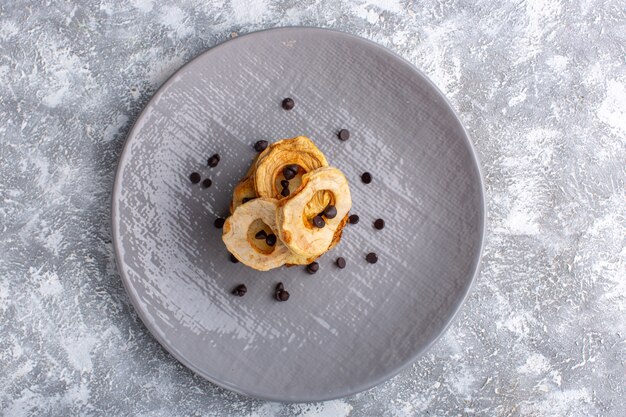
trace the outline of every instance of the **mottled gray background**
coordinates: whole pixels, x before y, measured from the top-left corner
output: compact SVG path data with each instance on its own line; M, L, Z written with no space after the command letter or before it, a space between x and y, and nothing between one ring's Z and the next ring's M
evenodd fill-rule
M624 1L514 0L492 1L318 0L191 0L161 7L151 0L34 3L8 0L0 4L0 202L0 409L4 415L250 415L354 416L469 415L626 415L626 353L626 15ZM117 159L129 128L151 95L172 72L204 50L235 35L281 25L310 25L335 28L369 38L401 54L423 71L445 92L465 123L482 158L490 219L482 271L475 289L450 330L429 353L397 377L363 394L325 403L285 405L248 399L221 389L193 375L165 352L138 321L115 270L110 235L110 193Z

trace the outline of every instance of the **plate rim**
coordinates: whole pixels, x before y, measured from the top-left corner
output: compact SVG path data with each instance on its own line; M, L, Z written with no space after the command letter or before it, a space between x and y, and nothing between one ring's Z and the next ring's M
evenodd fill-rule
M414 363L425 353L431 349L449 329L475 286L482 267L482 258L484 254L488 214L486 205L484 176L477 151L464 124L446 96L425 74L409 61L394 51L366 38L336 29L311 26L280 26L250 32L219 43L198 54L173 72L144 105L127 134L117 163L111 196L111 231L115 265L124 287L134 309L143 324L160 345L181 364L204 379L220 387L247 397L276 402L293 403L328 401L346 397L371 389L394 377ZM130 145L146 114L146 109L150 108L159 98L162 93L174 82L177 75L204 56L240 39L266 32L289 32L292 31L324 32L348 38L365 44L387 54L405 64L414 73L431 87L447 106L460 126L476 170L479 184L481 211L479 232L480 238L480 248L475 260L469 284L461 298L454 307L451 314L437 335L428 343L416 351L408 358L376 379L353 385L331 395L310 397L302 396L287 398L279 394L267 395L249 391L238 386L217 379L192 364L167 341L159 335L157 329L146 316L137 295L132 287L123 267L120 238L116 225L120 217L117 209L121 188L121 173L123 165L129 153Z

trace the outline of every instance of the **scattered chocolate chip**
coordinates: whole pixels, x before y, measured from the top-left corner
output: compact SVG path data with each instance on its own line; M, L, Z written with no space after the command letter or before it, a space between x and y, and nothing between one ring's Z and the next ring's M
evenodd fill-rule
M285 188L289 187L289 181L285 180L281 180L281 182L280 182L282 187Z
M232 254L230 254L230 261L233 263L239 263L239 260Z
M375 264L378 260L376 253L371 252L366 255L366 261L372 264Z
M209 157L207 162L209 167L216 167L218 164L220 160L220 158L219 154L214 154L210 158Z
M202 184L204 188L208 188L211 187L212 183L212 181L211 180L207 178L202 181Z
M255 238L261 240L263 240L267 238L267 233L263 230L261 230L255 234Z
M193 172L189 177L190 181L195 184L199 183L201 179L201 177L199 173Z
M319 269L319 263L317 262L313 262L306 266L306 271L310 274L315 274Z
M353 214L349 216L348 221L351 224L356 224L358 223L360 219L358 215L354 214Z
M242 297L246 294L247 290L247 288L244 284L240 284L242 285L238 285L233 291L233 294L237 296Z
M325 226L325 222L322 216L318 215L314 217L312 221L315 227L319 228L323 228Z
M266 238L266 244L269 246L274 246L276 243L277 242L277 238L275 234L268 234Z
M345 268L346 264L346 260L342 257L338 257L336 261L336 266L341 269Z
M288 291L282 290L283 291L278 291L276 294L276 299L279 301L286 301L288 300L290 295Z
M276 286L275 290L277 291L275 292L279 292L284 290L284 286L282 282L279 282Z
M286 167L283 170L283 176L284 176L286 180L290 180L294 178L297 174L298 170L296 165L296 169L292 169L291 167L293 167L291 165Z
M254 148L257 152L261 152L265 150L268 146L268 141L264 140L259 140L254 144Z
M293 99L291 98L285 98L282 102L282 106L284 110L291 110L295 107L295 103Z
M214 222L214 226L219 229L220 229L224 226L225 220L224 218L217 218Z
M286 197L290 195L290 192L288 188L283 188L281 191L281 195L284 197Z
M381 230L385 227L385 223L384 220L379 218L380 219L376 219L374 223L374 227L379 230Z
M332 219L336 217L337 213L336 207L332 205L328 205L325 209L323 213L326 218L328 219Z
M244 197L242 200L242 204L244 204L250 201L256 199L253 197Z
M350 132L346 129L341 129L338 133L338 137L341 141L345 141L348 140L350 136Z
M362 174L361 177L363 183L367 184L371 183L372 179L372 175L368 172L366 172Z

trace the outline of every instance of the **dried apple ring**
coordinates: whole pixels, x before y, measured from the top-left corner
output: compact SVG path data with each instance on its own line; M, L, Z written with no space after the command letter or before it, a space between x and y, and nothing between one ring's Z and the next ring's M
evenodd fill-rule
M231 202L230 209L231 214L234 212L236 208L245 203L256 198L257 196L254 186L253 178L247 177L235 186L233 193L233 197Z
M305 256L319 256L328 250L332 244L336 244L341 236L341 230L345 224L345 219L351 207L351 196L347 179L341 171L332 167L323 167L305 174L302 178L302 185L294 194L280 201L276 216L276 223L280 238L287 247L295 254ZM324 224L322 228L313 224L304 211L308 204L321 190L331 194L331 199L337 213L331 218L323 217Z
M223 234L222 238L228 250L240 261L251 268L261 271L265 271L282 266L292 257L292 253L277 236L276 213L278 206L278 200L262 198L258 198L236 208L233 214L227 218L223 227ZM266 243L266 239L255 237L262 231L267 236L274 234L273 244Z
M242 204L257 197L256 191L254 185L254 181L253 177L255 172L256 163L259 156L257 155L253 160L243 179L236 185L233 191L233 197L230 204L230 213L232 214L237 207Z
M329 166L326 158L310 139L302 135L294 138L281 140L272 144L260 154L255 168L254 181L256 191L258 196L263 197L280 199L286 196L281 194L283 187L280 182L285 181L289 183L288 189L292 192L299 188L302 175L318 168ZM293 177L286 178L283 171L288 167L293 167Z

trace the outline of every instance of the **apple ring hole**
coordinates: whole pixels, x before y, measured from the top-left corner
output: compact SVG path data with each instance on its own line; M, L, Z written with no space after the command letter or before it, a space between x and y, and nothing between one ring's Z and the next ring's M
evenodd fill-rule
M301 185L302 181L302 176L308 172L298 165L298 170L295 176L287 181L289 182L288 189L290 191L290 195L298 189ZM275 177L275 183L274 183L276 194L278 199L285 198L281 194L282 189L283 191L282 181L287 179L283 175L284 170L287 166L292 164L286 164L277 171L278 173Z
M247 235L247 239L252 248L258 252L266 255L270 255L275 249L275 244L272 246L268 245L265 238L258 239L256 238L257 234L261 232L265 232L265 236L267 236L274 233L270 227L260 219L258 219L251 223L248 229Z

